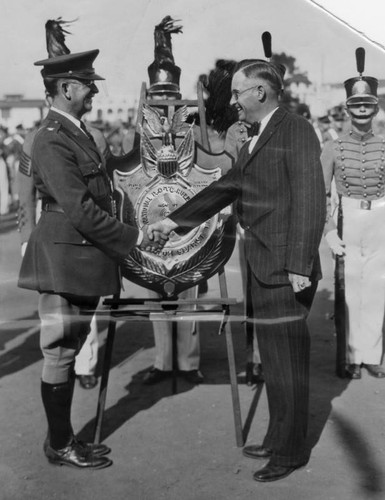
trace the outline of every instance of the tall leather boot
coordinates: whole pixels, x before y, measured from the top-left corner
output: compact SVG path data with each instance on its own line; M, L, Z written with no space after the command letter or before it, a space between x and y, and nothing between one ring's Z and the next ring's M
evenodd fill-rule
M73 389L72 381L60 384L49 384L42 381L41 386L41 395L47 418L49 431L49 442L45 447L45 453L50 463L58 465L66 465L79 468L93 468L97 469L106 467L112 464L112 461L106 457L98 456L85 446L74 438L71 422L71 408Z

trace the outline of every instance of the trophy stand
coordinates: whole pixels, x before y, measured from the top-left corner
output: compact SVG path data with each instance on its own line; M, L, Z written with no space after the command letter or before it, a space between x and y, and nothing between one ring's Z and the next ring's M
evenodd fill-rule
M172 348L173 360L172 393L177 394L177 325L179 321L194 321L205 320L220 321L218 336L225 332L229 370L236 441L237 447L242 447L244 443L238 386L231 326L229 321L230 305L235 305L237 301L228 297L227 284L223 267L218 273L220 292L221 297L213 299L180 299L176 298L171 300L160 298L147 299L120 298L120 294L116 294L112 299L105 299L103 305L110 306L110 317L103 362L100 388L98 400L94 437L95 444L100 442L103 418L107 392L107 388L117 321L121 320L135 322L159 320L161 316L172 323ZM183 310L183 306L192 306L204 305L218 306L207 310ZM163 307L163 312L159 312L157 305ZM104 315L104 310L99 312Z

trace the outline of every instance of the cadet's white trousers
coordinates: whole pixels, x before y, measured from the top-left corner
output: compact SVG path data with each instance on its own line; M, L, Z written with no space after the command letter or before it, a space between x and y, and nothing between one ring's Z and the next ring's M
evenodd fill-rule
M179 370L187 371L199 369L200 357L200 348L198 326L197 322L194 329L194 322L186 321L179 321L177 324L177 350L178 354L177 358ZM167 371L172 371L172 326L171 322L163 321L154 321L153 325L156 353L154 367L160 370ZM192 299L196 298L196 286L180 294L178 298L185 299ZM189 306L184 306L184 309L194 309L193 305ZM155 297L158 295L153 292L149 291L150 296Z
M384 318L385 298L385 199L375 200L370 210L360 209L361 201L342 197L343 217L343 240L346 246L345 269L345 291L347 312L348 358L350 363L359 364L381 364L383 342L382 331Z

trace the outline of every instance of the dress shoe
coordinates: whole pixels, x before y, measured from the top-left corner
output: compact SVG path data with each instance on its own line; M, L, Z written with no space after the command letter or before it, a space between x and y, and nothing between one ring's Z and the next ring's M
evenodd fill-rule
M101 443L90 443L79 440L76 438L74 438L75 442L88 453L92 453L95 456L103 456L109 454L112 450L107 446Z
M166 379L167 378L171 377L172 372L168 371L160 370L156 368L152 368L144 377L143 379L143 383L147 385L151 385L156 384Z
M276 481L282 479L286 477L296 470L304 465L292 466L287 466L275 465L268 463L262 468L256 472L255 472L253 476L254 480L261 482L269 482Z
M242 451L243 455L249 458L258 459L270 458L272 454L272 450L268 448L266 448L261 445L248 445L250 446L245 446Z
M91 389L95 387L97 385L98 381L96 376L92 374L93 375L79 375L76 377L80 380L79 381L80 386L84 389Z
M346 370L346 374L348 378L358 380L356 379L361 379L361 369L360 365L356 364L351 364L347 366Z
M196 369L197 370L182 371L182 369L179 373L184 379L192 384L198 384L203 383L204 379L203 375L200 371Z
M82 441L78 439L74 436L72 439L72 442L76 442L80 448L82 448L86 452L91 453L95 456L103 456L109 454L111 451L111 449L105 445L101 443L89 443ZM49 437L48 434L43 444L43 450L45 454L50 444Z
M367 370L370 375L376 378L385 378L385 372L384 368L380 365L372 364L364 364L364 366Z
M84 468L101 469L109 466L113 463L109 458L102 456L97 456L83 447L74 439L67 447L57 450L56 450L49 446L45 449L45 454L49 462L55 465L65 465L76 468Z

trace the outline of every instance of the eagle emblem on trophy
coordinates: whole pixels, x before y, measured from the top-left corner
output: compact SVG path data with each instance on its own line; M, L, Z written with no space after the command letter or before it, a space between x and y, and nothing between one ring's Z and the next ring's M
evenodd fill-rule
M149 67L150 87L139 111L140 121L137 127L140 136L139 155L125 165L121 158L118 166L113 172L114 187L117 194L118 215L121 220L141 228L166 217L177 208L192 198L201 190L220 177L224 166L231 164L231 158L225 153L214 155L204 149L195 139L195 123L189 123L188 102L178 98L180 68L175 77L172 71L170 34L167 30L170 51L165 71L159 61ZM229 207L185 235L171 234L167 243L158 254L135 248L121 264L121 270L124 277L167 298L175 298L181 292L208 279L222 268L232 253L235 241L235 224ZM155 59L157 39L164 29L172 31L173 21L168 15L155 29ZM165 53L165 39L162 43L162 57Z

